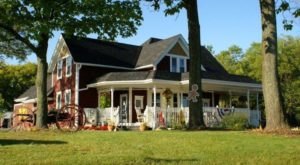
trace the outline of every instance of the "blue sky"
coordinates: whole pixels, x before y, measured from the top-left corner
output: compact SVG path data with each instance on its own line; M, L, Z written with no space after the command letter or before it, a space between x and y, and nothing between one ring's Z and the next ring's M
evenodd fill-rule
M198 7L201 32L201 39L202 45L212 45L216 53L226 49L233 44L240 46L244 51L249 48L252 42L260 42L261 38L260 15L258 0L198 0ZM145 3L142 5L144 20L142 26L139 27L136 35L129 38L119 38L115 39L119 42L138 45L141 44L150 37L162 38L162 39L179 34L182 34L186 40L188 35L187 24L186 11L182 10L180 13L173 16L165 16L162 10L158 11L154 11L149 4ZM278 32L278 36L289 35L300 36L300 21L296 22L292 31L284 31L282 25L282 14L277 15ZM47 56L50 61L54 49L60 35L59 33L55 33L54 37L49 42L49 46ZM32 54L26 61L36 62L36 57ZM16 60L5 60L9 63L16 63Z

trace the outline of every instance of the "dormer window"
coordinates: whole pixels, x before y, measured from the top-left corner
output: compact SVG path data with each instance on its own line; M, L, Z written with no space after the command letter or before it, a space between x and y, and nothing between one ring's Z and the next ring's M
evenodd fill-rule
M66 59L66 77L70 77L72 74L72 57L70 56L69 55Z
M58 60L57 65L57 79L61 79L62 77L62 70L63 60L61 59L62 60Z
M179 57L175 57L171 56L170 59L170 72L173 72L182 73L187 71L186 63L186 59L184 58Z

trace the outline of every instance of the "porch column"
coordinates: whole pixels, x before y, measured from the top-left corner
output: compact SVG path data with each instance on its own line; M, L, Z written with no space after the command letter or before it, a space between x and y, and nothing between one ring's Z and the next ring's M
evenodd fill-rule
M154 117L153 121L152 125L153 123L152 129L155 130L156 124L156 86L153 87L154 100L152 101L154 101L153 110L153 117Z
M257 91L256 96L256 110L259 111L259 93Z
M229 101L229 106L231 109L232 105L232 99L231 101L232 97L232 94L230 90L229 92L229 98L230 96Z
M177 93L177 106L176 104L177 108L180 108L180 95L178 91Z
M110 90L111 94L111 105L110 118L112 121L113 114L114 100L114 89L112 86Z
M183 94L184 93L180 92L180 106L182 110L183 108Z
M215 102L214 91L211 92L212 96L212 107L215 107Z
M256 95L256 109L258 120L258 126L261 125L261 113L259 109L259 92L257 92Z
M148 108L151 107L152 99L151 93L149 88L147 88L147 102Z
M100 88L98 88L97 93L98 93L97 106L100 110L100 102L101 92L102 92Z
M247 107L250 111L250 90L248 88L247 93Z
M132 123L132 108L133 110L132 103L132 87L129 87L129 123Z

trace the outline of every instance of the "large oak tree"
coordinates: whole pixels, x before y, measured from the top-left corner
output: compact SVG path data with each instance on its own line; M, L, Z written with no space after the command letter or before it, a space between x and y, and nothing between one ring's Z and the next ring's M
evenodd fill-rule
M1 0L0 3L0 54L8 56L15 56L23 58L32 52L37 56L37 75L36 79L37 97L37 116L36 125L39 129L47 127L46 121L47 115L46 78L47 80L47 59L46 57L48 45L48 41L53 35L53 31L61 31L69 35L73 34L83 36L92 33L97 34L99 38L113 39L118 35L125 37L130 36L136 32L136 27L141 24L142 14L138 0L125 0L121 1L113 0L27 0Z
M262 78L263 92L265 104L266 120L266 130L270 130L270 131L287 128L287 125L284 113L282 98L281 92L279 84L278 73L278 59L277 36L276 22L275 5L275 0L259 0L260 4L261 17L262 33L262 53L263 57L262 66Z
M202 98L201 67L201 52L200 31L200 27L198 15L198 9L197 0L182 0L178 1L168 0L163 0L163 1L166 6L165 15L172 15L176 13L180 12L181 9L185 8L187 13L188 29L189 53L190 57L189 82L189 90L191 91L194 84L198 85L197 93L199 93L199 97L197 97L197 103L190 100L189 109L189 129L195 129L200 128L205 126L203 118ZM155 9L159 9L161 5L162 0L149 0L147 1L151 1Z

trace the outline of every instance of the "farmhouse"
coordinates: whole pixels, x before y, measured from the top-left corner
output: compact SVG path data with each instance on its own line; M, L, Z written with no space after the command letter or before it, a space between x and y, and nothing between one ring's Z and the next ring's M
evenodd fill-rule
M186 122L188 120L188 107L189 101L188 97L189 77L189 57L188 44L181 34L165 39L151 38L140 45L131 45L127 44L73 36L69 37L62 35L57 44L49 66L49 70L48 93L49 109L59 109L66 104L77 104L84 108L90 122L96 125L108 119L111 120L115 119L119 125L133 125L138 124L141 116L147 125L154 128L161 124L166 124L171 120L175 120L171 116L180 112ZM205 47L201 47L202 55L202 84L204 116L208 121L214 109L233 110L237 113L243 113L248 117L249 123L256 126L259 124L260 114L258 104L258 97L261 92L261 84L247 77L243 76L229 74ZM16 99L15 111L22 105L35 107L35 93L34 89L30 89Z

